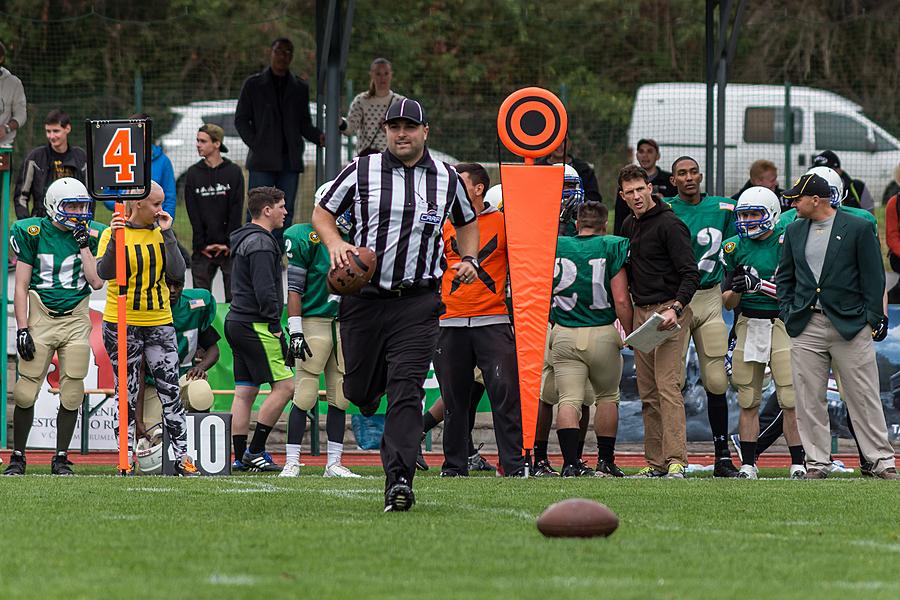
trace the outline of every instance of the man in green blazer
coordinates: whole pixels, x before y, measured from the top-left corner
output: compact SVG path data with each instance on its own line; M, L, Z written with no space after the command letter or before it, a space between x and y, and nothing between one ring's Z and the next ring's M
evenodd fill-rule
M825 179L815 174L805 174L784 196L792 201L800 218L785 229L783 249L776 280L781 316L792 342L791 357L796 398L798 427L807 457L807 479L825 479L831 467L830 452L831 438L826 399L826 389L830 367L840 374L842 395L852 419L862 453L872 462L874 476L886 479L899 479L880 401L879 384L873 341L881 341L887 335L887 323L882 304L885 282L879 243L869 222L831 206L829 185Z

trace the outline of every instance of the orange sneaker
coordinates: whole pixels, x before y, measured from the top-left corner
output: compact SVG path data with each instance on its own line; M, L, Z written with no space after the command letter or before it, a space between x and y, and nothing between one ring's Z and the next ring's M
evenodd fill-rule
M189 456L185 455L182 459L175 464L175 471L177 476L184 477L200 477L200 472L194 464Z

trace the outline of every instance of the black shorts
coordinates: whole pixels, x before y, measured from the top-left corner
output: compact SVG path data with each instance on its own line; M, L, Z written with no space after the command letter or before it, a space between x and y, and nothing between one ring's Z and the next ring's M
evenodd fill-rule
M240 385L257 387L265 383L271 383L294 377L292 370L286 366L287 345L284 334L277 336L269 331L268 323L256 323L226 320L224 327L225 336L232 349L233 359L233 373L236 387Z

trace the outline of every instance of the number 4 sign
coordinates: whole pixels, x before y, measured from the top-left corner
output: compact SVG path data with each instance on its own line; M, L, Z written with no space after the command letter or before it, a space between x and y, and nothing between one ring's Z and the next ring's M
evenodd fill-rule
M91 195L97 199L139 200L144 198L150 193L151 171L150 165L151 119L128 119L126 120L86 120L86 132L88 163L88 188Z

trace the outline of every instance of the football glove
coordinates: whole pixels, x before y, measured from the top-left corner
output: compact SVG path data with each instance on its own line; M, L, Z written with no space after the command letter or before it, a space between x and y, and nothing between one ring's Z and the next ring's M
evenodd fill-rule
M888 329L888 317L884 316L876 327L872 331L872 337L873 341L877 342L881 342L887 337Z
M304 361L313 356L310 347L306 341L303 333L299 332L290 334L290 339L287 357L288 362L292 364L297 359Z
M736 293L755 292L760 291L761 286L761 282L760 278L748 271L741 266L735 273L732 282L731 290Z
M30 361L34 359L35 353L35 345L29 330L28 328L17 329L17 350L22 359L26 361Z
M83 223L79 223L73 230L73 236L79 248L82 249L87 248L89 244L89 235L85 226Z

